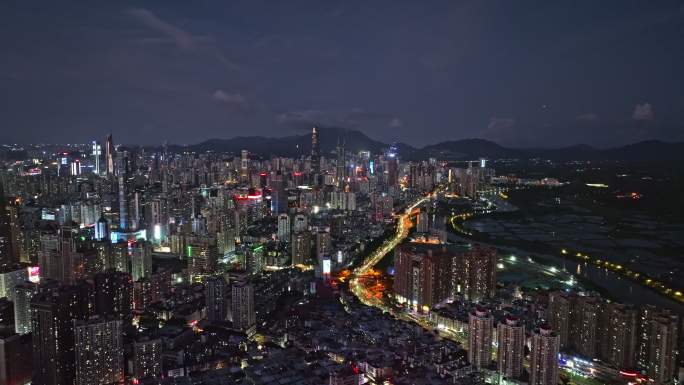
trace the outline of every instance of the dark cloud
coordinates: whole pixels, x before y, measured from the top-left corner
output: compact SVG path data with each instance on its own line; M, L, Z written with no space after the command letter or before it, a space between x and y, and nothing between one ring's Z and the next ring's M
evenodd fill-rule
M403 126L404 124L402 120L396 117L394 117L389 121L388 126L392 128L398 128Z
M649 121L654 119L654 113L652 105L649 103L644 103L642 104L637 104L635 107L632 115L632 119L639 121Z
M248 1L238 2L98 2L75 0L67 2L0 2L0 122L3 141L89 141L113 132L118 141L126 143L186 142L251 133L269 136L282 135L283 129L310 128L311 124L359 129L377 138L420 145L465 137L482 137L517 145L565 145L576 143L600 144L647 139L681 140L684 111L681 107L684 59L681 52L681 28L684 12L679 1L640 2L576 0L571 8L559 2L540 6L500 0L485 2L432 1L428 4L390 0L329 2L306 0L297 3Z
M599 119L599 117L597 114L593 113L587 113L583 114L577 115L575 119L579 121L595 121Z
M151 11L143 8L135 8L128 10L128 13L146 26L172 38L178 46L180 48L187 50L194 48L194 39L192 35L186 31L171 24L161 19Z
M243 109L247 107L248 105L246 98L242 94L238 93L233 93L224 91L219 89L213 92L212 97L214 100L218 102L234 108Z

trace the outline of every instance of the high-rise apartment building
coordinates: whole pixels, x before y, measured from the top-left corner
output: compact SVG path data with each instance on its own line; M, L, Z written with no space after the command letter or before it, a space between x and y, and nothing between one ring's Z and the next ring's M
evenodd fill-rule
M572 325L571 335L572 347L579 353L585 357L590 358L594 358L598 357L598 340L597 336L602 308L602 301L599 297L593 296L577 296L574 301L571 321Z
M496 326L498 343L497 358L498 370L499 374L509 379L518 379L522 375L525 340L525 330L524 325L519 319L509 316Z
M476 245L455 258L453 264L454 273L453 276L455 280L453 286L456 293L461 294L468 300L473 301L480 301L492 297L496 292L496 275L497 253L495 248Z
M31 300L31 315L32 349L33 369L32 384L41 385L71 385L75 383L76 374L75 361L74 320L82 320L87 318L89 307L87 293L83 292L74 286L64 287L57 289L40 293Z
M625 369L635 368L636 362L638 327L638 312L634 307L623 304L610 302L604 305L601 319L599 337L599 357L604 361L618 368Z
M478 307L470 312L469 316L468 331L468 362L475 368L480 369L489 367L492 361L493 324L493 318L489 311L483 308Z
M132 359L133 367L132 375L136 380L153 377L159 377L162 372L162 359L163 347L161 339L145 339L143 340L134 342L132 347L133 355Z
M82 320L73 320L73 328L75 347L75 385L102 385L122 383L124 379L123 362L124 349L122 339L122 320L107 320L98 317L94 317L86 321Z
M643 322L644 330L641 332L646 335L646 339L641 342L645 345L642 348L645 353L645 366L649 379L658 384L672 383L676 373L677 365L677 355L679 320L678 316L668 311L655 311L652 310L641 317L647 317Z
M231 308L233 327L240 330L248 331L256 325L256 319L254 303L254 289L251 283L244 281L239 281L232 284L231 291Z
M530 359L530 367L529 372L530 376L529 385L557 385L558 381L559 364L558 360L559 346L560 345L559 336L549 328L545 327L541 327L533 332L532 337Z
M393 288L398 301L407 304L423 311L427 311L434 306L450 297L451 291L452 262L454 257L453 253L445 247L437 247L419 244L408 244L395 248L395 279Z
M225 321L227 317L227 305L228 285L223 276L213 276L205 279L205 302L207 318L210 321Z
M311 234L307 231L300 232L296 232L292 234L291 249L292 265L298 265L307 263L311 256Z
M560 341L560 348L563 349L570 347L570 339L573 302L573 296L563 291L557 291L549 294L549 302L546 315L548 324L551 329L557 331Z

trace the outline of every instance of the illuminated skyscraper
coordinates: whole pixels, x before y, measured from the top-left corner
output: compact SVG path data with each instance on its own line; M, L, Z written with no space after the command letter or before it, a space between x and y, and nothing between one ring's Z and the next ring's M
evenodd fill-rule
M643 346L639 347L644 352L643 356L648 378L658 384L672 383L674 377L676 373L676 364L678 329L679 320L678 316L668 311L654 311L654 308L647 312L642 312L642 333L646 338L642 340Z
M17 243L13 241L14 238L12 232L12 215L8 206L9 204L4 194L4 189L2 183L0 183L0 267L13 265L17 260L14 258L15 254L14 246L15 247Z
M291 247L292 265L298 265L307 263L307 262L311 256L311 236L309 232L301 231L303 232L294 232L292 235Z
M471 301L480 301L492 297L496 291L496 275L497 253L495 248L487 247L476 245L472 249L468 250L461 255L455 258L453 264L454 272L453 276L456 281L453 286L456 294L462 294L467 299Z
M249 179L249 154L248 150L241 150L240 174L240 181L244 183L248 181Z
M75 363L75 385L103 385L120 383L124 380L123 363L122 320L106 320L95 317L87 321L74 321Z
M602 302L600 298L593 296L579 296L574 300L571 320L572 324L571 337L572 345L574 349L585 357L590 358L596 358L598 350L598 340L597 335L599 324L599 319L602 307Z
M492 358L493 326L493 318L488 310L478 307L469 314L468 333L469 337L468 354L468 360L473 367L478 369L487 368L491 364Z
M151 245L145 241L141 241L131 245L129 245L129 251L131 266L132 277L133 281L137 281L151 275L152 271L152 264Z
M93 158L94 162L94 167L93 172L98 175L99 175L101 171L100 168L100 163L102 151L101 146L97 141L93 141L92 144L92 152L91 154Z
M393 288L399 302L405 302L417 309L426 311L441 302L449 298L451 291L451 279L452 269L451 265L454 254L444 247L439 247L423 245L408 244L395 248L395 279Z
M630 306L612 302L605 304L601 317L601 329L599 335L599 355L602 360L618 368L631 368L635 367L636 361L637 340L638 328L638 311L634 308Z
M318 129L315 125L312 129L311 140L311 166L312 172L314 176L318 176L321 172L320 165L321 160L320 155L320 151L318 135Z
M112 135L111 133L106 137L105 148L105 156L106 174L110 175L114 174L114 150L115 152Z
M570 340L572 305L572 298L566 293L562 291L549 293L549 304L547 308L547 321L551 329L557 331L560 341L560 348L563 349L569 347Z
M263 272L264 266L264 246L260 244L255 244L253 245L247 245L245 253L245 269L249 274L254 275L259 275Z
M231 308L233 327L240 330L247 331L256 325L256 318L254 304L254 290L252 285L248 282L236 282L232 284Z
M227 317L226 315L227 307L227 295L228 285L223 276L212 276L205 279L205 302L207 317L208 321L225 321Z
M133 283L130 274L113 270L109 270L104 272L96 274L94 279L95 285L95 309L97 314L104 317L111 317L125 319L130 317L133 299Z
M282 242L289 242L290 234L290 217L286 214L280 214L278 217L278 228L277 232L278 240Z
M344 142L340 143L338 138L338 144L336 150L337 159L336 160L336 175L335 175L338 187L342 187L344 185L346 174L346 169L347 171L346 164L345 153Z
M559 336L549 328L543 327L533 332L530 359L530 385L557 385L559 366L558 360L559 346Z
M75 361L74 320L86 319L89 306L87 302L87 295L74 286L69 286L38 294L32 299L31 306L33 376L31 384L42 385L70 385L75 383Z
M19 334L28 334L31 330L31 301L38 291L38 285L30 282L24 282L15 286L14 307L15 332Z
M514 317L507 317L504 321L497 325L498 348L497 353L498 373L508 379L516 379L520 377L522 373L524 353L525 337L525 329L520 320Z

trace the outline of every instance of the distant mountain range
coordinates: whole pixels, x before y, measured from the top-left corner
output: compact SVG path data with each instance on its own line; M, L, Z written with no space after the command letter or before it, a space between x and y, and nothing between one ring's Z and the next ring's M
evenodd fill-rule
M403 143L393 143L402 159L423 159L430 157L453 160L476 159L483 157L489 159L500 159L504 158L527 159L540 158L558 160L616 160L639 161L684 161L684 142L672 143L652 140L606 149L601 149L586 145L575 145L558 148L511 148L502 146L494 142L482 139L464 139L443 142L419 148ZM229 139L212 139L185 147L175 147L172 149L200 152L208 151L237 154L243 149L248 149L251 153L265 157L273 155L292 157L311 154L311 135L307 133L276 138L256 136L242 136ZM377 153L387 150L392 143L384 143L370 138L360 131L340 128L320 128L319 133L319 141L322 155L327 156L333 153L338 143L343 142L346 150L354 152L365 150Z

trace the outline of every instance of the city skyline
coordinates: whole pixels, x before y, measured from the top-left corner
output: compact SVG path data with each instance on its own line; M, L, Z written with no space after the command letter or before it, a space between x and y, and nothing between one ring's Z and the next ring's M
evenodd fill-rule
M0 184L0 385L684 385L684 92L684 6L680 0L537 2L446 0L419 2L400 0L185 1L43 2L0 2Z

